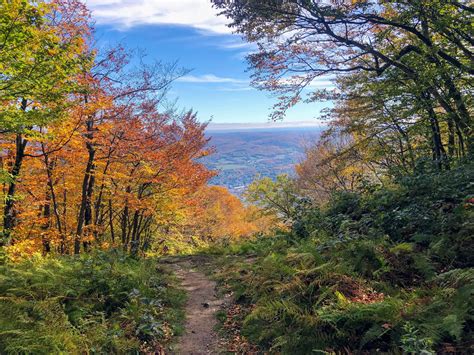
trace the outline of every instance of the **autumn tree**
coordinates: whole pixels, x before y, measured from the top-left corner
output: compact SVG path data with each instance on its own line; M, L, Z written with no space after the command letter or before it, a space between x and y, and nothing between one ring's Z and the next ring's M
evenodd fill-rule
M204 134L205 124L199 123L193 113L189 112L176 118L171 118L165 115L155 114L155 122L150 116L148 122L138 122L145 125L137 135L129 135L130 125L127 129L128 143L135 141L138 146L136 150L130 151L131 155L127 157L119 163L125 175L115 178L111 181L115 186L122 186L123 193L117 192L122 197L116 213L119 221L120 238L123 248L135 253L150 245L153 233L163 226L163 217L167 215L166 210L173 202L168 196L178 199L189 196L201 186L205 184L213 174L196 160L207 154L207 139Z
M48 123L63 118L70 104L70 95L79 89L76 80L78 73L88 67L89 59L85 54L87 38L90 32L88 11L81 2L72 0L59 0L51 2L5 1L0 2L0 101L2 105L0 116L0 125L4 140L13 142L8 148L3 168L6 173L6 192L3 219L3 234L1 245L9 244L12 229L15 225L15 202L17 185L29 141L35 140L41 133L41 128L47 127Z
M472 75L474 71L472 64L472 19L474 10L467 1L334 1L330 2L308 1L227 1L213 0L214 4L223 10L223 14L233 20L231 27L251 41L258 44L258 51L249 56L249 62L254 71L254 85L276 93L280 100L272 117L281 118L289 107L304 99L303 94L309 93L305 100L338 99L363 113L374 112L378 126L359 141L365 142L378 133L384 146L388 149L387 141L402 141L404 156L400 157L407 168L410 151L419 139L431 147L430 154L438 169L449 169L449 161L458 157L465 157L472 148ZM329 76L336 79L341 86L339 91L329 92L324 90L308 93L307 87L320 76ZM391 131L385 140L381 128L391 125ZM401 117L394 122L397 108L403 108Z
M192 198L193 204L187 224L190 233L206 240L215 241L221 238L227 238L237 240L243 237L247 237L258 230L250 219L249 211L238 197L230 193L225 187L215 186L201 187Z
M304 158L300 163L296 165L297 178L295 182L302 194L306 196L310 196L315 204L323 204L327 202L333 193L337 191L354 192L361 188L361 187L372 171L371 177L376 180L377 174L377 168L371 165L360 152L359 150L353 148L354 142L352 136L334 129L328 129L314 145L307 147Z
M284 173L283 175L278 175L274 180L268 177L257 179L251 184L248 187L244 196L247 201L254 204L267 214L277 216L283 220L286 224L291 224L296 216L300 199L300 195L294 179Z
M84 93L82 98L83 118L82 134L88 157L83 176L80 208L77 221L76 231L75 252L78 253L80 249L80 240L84 233L84 228L91 229L99 217L98 209L103 201L101 192L95 203L97 208L94 217L93 194L95 188L98 160L101 154L106 154L105 160L109 161L120 136L114 135L110 145L102 145L99 140L107 136L109 129L132 120L141 115L146 116L148 111L154 109L161 101L172 82L187 71L177 67L176 63L168 64L157 62L150 64L146 64L138 57L133 58L132 54L123 48L119 47L105 51L99 55L91 70L83 74L83 80L88 89ZM131 59L142 64L136 67L130 64ZM109 170L110 164L106 162L104 169L104 174ZM88 243L84 242L83 246L86 250ZM103 186L99 189L103 190Z
M148 248L157 230L174 218L173 211L208 180L213 175L198 160L209 152L204 131L206 124L200 123L193 112L179 113L162 109L165 96L172 82L187 71L172 63L150 62L121 47L96 51L86 37L90 35L89 14L82 3L71 0L50 2L2 2L2 27L3 43L0 67L5 75L1 77L2 133L1 149L4 154L5 237L14 235L14 243L8 247L12 254L31 253L35 251L66 253L86 251L91 247L118 247L135 254Z
M156 237L151 242L151 251L157 253L176 253L193 250L197 248L207 247L214 243L231 243L240 241L258 234L265 234L282 225L273 214L269 215L256 206L246 204L238 197L222 186L202 185L191 194L176 194L172 196L173 203L166 204L168 215L161 213L163 218L157 226L155 233Z

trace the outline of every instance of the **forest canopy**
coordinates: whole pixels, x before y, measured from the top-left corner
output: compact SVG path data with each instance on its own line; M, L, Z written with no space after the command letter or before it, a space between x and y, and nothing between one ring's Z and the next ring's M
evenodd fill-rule
M141 53L121 46L96 48L94 44L91 14L82 1L58 0L53 2L5 1L1 2L0 33L0 71L0 115L2 159L3 227L0 242L14 258L35 253L77 254L95 248L119 247L133 254L183 248L186 244L200 245L199 241L215 238L215 232L189 227L198 208L206 209L208 203L224 204L237 216L230 222L221 218L218 226L227 237L239 237L257 229L247 218L245 208L240 201L231 201L224 192L212 197L206 183L215 173L204 166L199 159L213 152L204 133L207 124L200 122L194 112L181 110L166 104L167 93L174 81L189 72L177 64L145 59ZM183 242L181 248L168 242L174 238Z

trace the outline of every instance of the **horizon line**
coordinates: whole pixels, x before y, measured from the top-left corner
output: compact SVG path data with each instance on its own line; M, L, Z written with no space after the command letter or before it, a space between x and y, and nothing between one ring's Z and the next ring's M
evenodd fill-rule
M241 123L237 122L233 123L215 123L211 122L206 128L206 130L211 131L221 130L238 129L266 129L299 128L311 127L318 128L322 128L326 126L325 122L317 121L295 121L293 122L263 122L259 123L251 122L245 122Z

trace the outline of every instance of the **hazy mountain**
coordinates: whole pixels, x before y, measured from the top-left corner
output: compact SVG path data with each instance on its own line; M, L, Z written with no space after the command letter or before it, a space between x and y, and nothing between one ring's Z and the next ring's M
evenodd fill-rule
M322 128L313 126L256 128L252 127L225 129L221 126L218 130L213 127L206 132L211 139L210 145L216 148L216 153L204 159L208 167L219 171L219 175L212 179L211 184L224 186L228 188L234 193L238 194L242 192L248 184L254 180L256 176L265 176L274 177L279 174L285 173L294 174L294 165L301 160L304 155L305 147L315 142L321 133Z

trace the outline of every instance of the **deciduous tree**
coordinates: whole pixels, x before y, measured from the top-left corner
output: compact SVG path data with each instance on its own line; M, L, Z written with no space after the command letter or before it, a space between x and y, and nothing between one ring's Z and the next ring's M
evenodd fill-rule
M0 100L2 107L0 114L0 127L5 138L15 143L8 151L4 168L7 172L7 188L3 217L3 236L0 243L4 245L9 243L12 229L15 225L15 202L17 186L28 143L39 135L38 128L47 126L49 122L63 118L71 102L71 95L79 90L76 80L80 71L87 69L89 58L87 51L87 37L90 33L89 20L89 13L81 2L73 0L56 0L51 2L11 1L1 1L0 6Z

